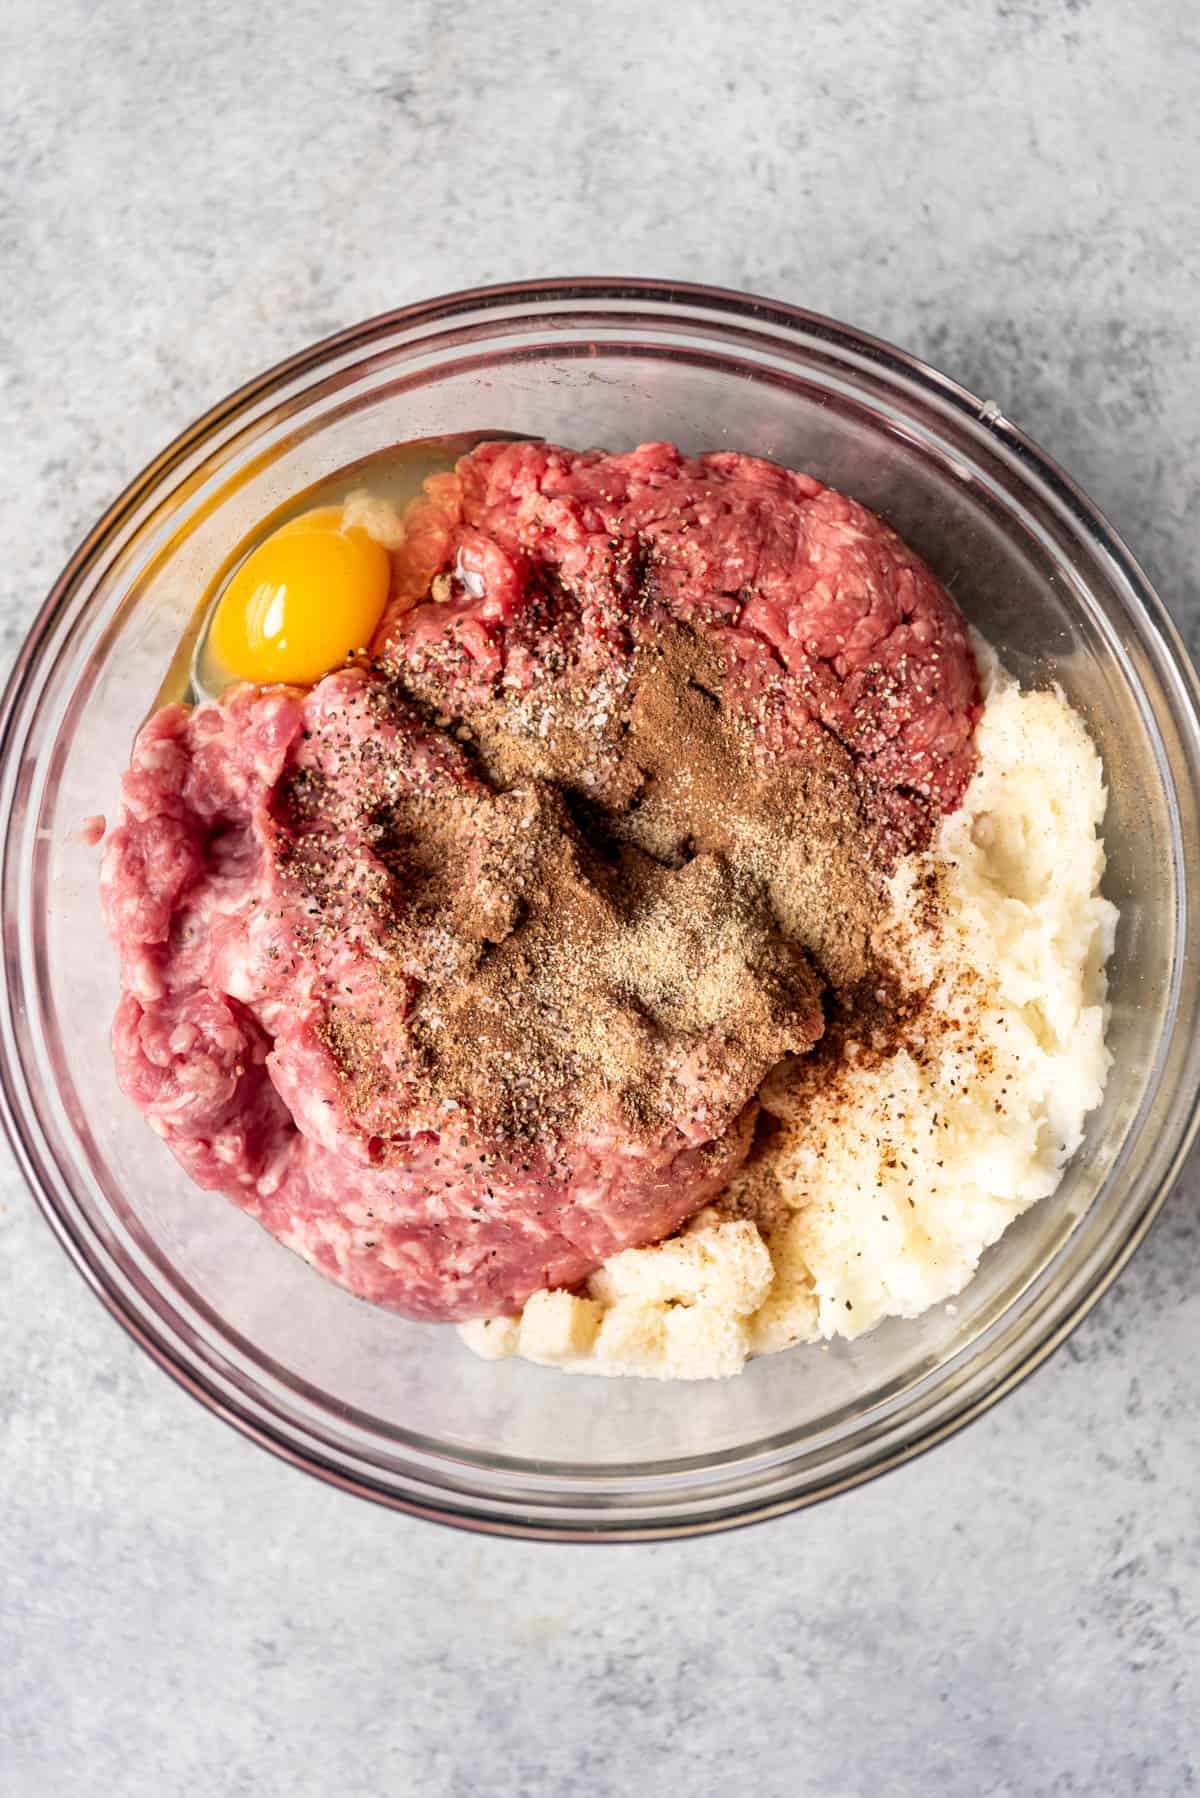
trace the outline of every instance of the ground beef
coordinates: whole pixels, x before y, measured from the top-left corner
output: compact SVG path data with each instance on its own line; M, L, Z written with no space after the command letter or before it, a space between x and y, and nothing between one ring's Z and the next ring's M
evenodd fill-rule
M311 691L239 689L218 704L160 710L139 735L104 864L104 904L123 970L114 1046L121 1083L198 1184L222 1191L315 1265L361 1296L422 1318L467 1318L517 1309L535 1289L574 1285L617 1250L662 1239L722 1188L746 1155L760 1082L780 1056L804 1053L823 1031L821 986L859 951L816 913L866 892L872 863L927 839L935 815L957 804L970 771L979 685L961 617L928 571L877 518L805 477L732 454L687 461L665 444L611 458L525 444L485 447L430 484L411 516L372 667L334 674ZM720 780L776 811L761 830ZM682 719L679 768L669 756L673 717ZM790 836L783 862L761 846Z
M634 885L591 857L552 792L493 793L450 739L428 732L394 692L368 675L332 675L309 694L244 688L219 705L165 707L141 731L124 784L122 818L107 847L102 890L124 980L114 1042L121 1083L199 1185L221 1190L318 1267L363 1296L420 1317L463 1318L506 1309L545 1285L571 1286L613 1251L665 1235L722 1187L746 1154L756 1086L779 1054L808 1046L822 1030L818 983L803 956L773 967L770 922L744 920L731 981L704 1013L687 981L656 985L665 883L680 881L686 903L665 943L666 966L685 969L698 907L702 927L690 953L714 944L730 908L715 859L675 872L648 865ZM565 994L586 1035L562 1022L562 985L538 988L568 915L575 929L566 966L591 982ZM494 1015L512 993L535 995L513 1044Z
M627 663L631 647L673 621L694 627L723 661L731 694L754 720L764 746L794 752L822 728L843 744L872 782L906 846L927 842L934 817L957 806L974 765L972 734L981 710L980 686L962 615L932 573L885 523L850 498L770 462L727 452L687 459L670 443L647 444L624 456L572 452L542 443L485 444L448 475L433 478L416 508L378 648L457 717L485 708L499 687L526 693L582 671L591 684ZM440 578L439 603L420 603Z

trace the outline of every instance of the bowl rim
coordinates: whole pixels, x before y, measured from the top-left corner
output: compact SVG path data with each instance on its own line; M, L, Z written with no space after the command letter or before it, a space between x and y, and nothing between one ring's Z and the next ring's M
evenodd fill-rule
M908 351L824 314L765 296L699 283L653 278L572 276L507 282L455 290L383 312L328 335L272 365L211 406L164 447L122 490L82 539L40 606L18 651L0 699L0 775L7 772L19 710L56 623L81 578L152 494L209 436L284 385L395 332L504 308L575 302L649 304L687 320L689 307L829 341L928 391L974 426L1002 438L1005 448L1113 561L1157 636L1191 710L1193 723L1200 723L1200 683L1178 632L1143 570L1107 519L1059 464L992 405ZM188 1364L178 1342L147 1327L122 1295L75 1221L52 1200L23 1127L6 1045L0 1057L0 1121L28 1187L62 1247L106 1309L147 1354L202 1405L287 1463L329 1484L395 1510L473 1532L547 1541L644 1541L709 1534L808 1507L903 1465L980 1417L1047 1360L1103 1296L1140 1246L1165 1202L1200 1126L1200 1092L1192 1095L1175 1146L1143 1208L1099 1273L1075 1295L1055 1325L997 1381L914 1432L891 1451L813 1488L719 1508L712 1515L605 1525L593 1514L580 1523L496 1515L444 1486L433 1503L347 1473L311 1449L301 1449L252 1415Z

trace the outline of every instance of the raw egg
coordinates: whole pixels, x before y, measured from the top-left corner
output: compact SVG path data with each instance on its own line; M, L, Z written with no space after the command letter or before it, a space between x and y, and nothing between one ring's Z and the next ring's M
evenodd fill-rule
M391 567L387 550L359 526L346 526L342 507L317 508L283 525L260 544L238 568L218 604L209 634L211 656L230 677L257 683L312 684L371 642L388 599Z

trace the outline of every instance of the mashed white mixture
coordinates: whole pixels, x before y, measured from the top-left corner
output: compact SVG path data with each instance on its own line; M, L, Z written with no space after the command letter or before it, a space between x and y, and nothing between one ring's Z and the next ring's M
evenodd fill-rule
M929 853L905 859L892 881L892 906L880 947L928 995L900 1050L885 1058L850 1055L839 1078L765 1100L783 1122L764 1159L739 1179L720 1208L706 1210L676 1239L616 1256L590 1277L587 1298L559 1291L534 1294L520 1316L461 1325L463 1340L488 1359L513 1355L583 1373L689 1379L730 1376L749 1358L836 1335L856 1336L891 1314L910 1318L963 1289L986 1249L1018 1214L1055 1189L1103 1089L1111 1057L1105 1047L1105 964L1112 948L1118 913L1098 892L1105 860L1100 833L1106 799L1101 763L1081 720L1057 692L1024 692L1002 671L990 649L976 642L987 702L977 733L980 764L960 809L945 819Z

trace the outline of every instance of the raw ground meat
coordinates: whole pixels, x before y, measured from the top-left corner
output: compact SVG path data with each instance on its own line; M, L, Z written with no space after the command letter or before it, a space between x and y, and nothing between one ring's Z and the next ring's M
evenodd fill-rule
M763 757L802 762L833 746L882 819L879 843L893 850L926 842L935 816L957 805L971 770L980 688L961 616L935 578L876 517L806 477L736 454L685 460L668 444L613 458L519 444L485 446L428 486L411 515L372 669L333 674L311 691L239 689L217 704L160 710L138 736L103 871L104 910L120 953L123 993L113 1036L121 1084L198 1185L222 1191L310 1262L361 1296L418 1317L459 1319L517 1310L535 1289L573 1286L614 1252L665 1237L723 1187L747 1154L758 1084L781 1055L805 1052L823 1028L813 942L788 942L762 894L731 893L723 856L688 829L662 849L663 816L620 758L639 656L665 631L686 631L723 670L713 704L743 715ZM583 932L589 987L566 958L567 990L596 1025L576 1059L547 1063L557 1097L540 1134L513 1106L520 1082L502 1041L480 1050L481 1078L439 1046L438 1033L473 980L497 1003L552 962L559 915ZM663 982L699 945L719 945L727 980ZM624 845L609 861L592 841L598 821ZM554 993L533 1018L553 1049ZM621 932L621 956L604 961L601 926ZM608 1055L619 1042L639 1082Z
M670 620L694 627L725 663L730 692L754 718L765 744L792 751L821 727L844 745L881 794L906 842L928 841L934 816L956 808L974 765L972 735L982 704L977 672L959 608L925 565L883 521L853 500L776 464L726 451L688 460L670 443L653 443L621 456L573 452L542 443L484 444L448 475L434 477L412 511L391 605L377 637L377 652L406 669L418 691L440 700L453 715L470 717L502 685L529 692L569 668L594 680L603 668L627 662L631 647ZM441 576L442 603L418 603Z
M635 1130L620 1110L618 1089L601 1093L554 1143L504 1132L430 1084L426 1046L432 1005L449 1006L477 960L521 939L496 918L515 893L480 857L496 858L509 813L513 836L525 842L535 799L490 793L451 740L431 733L372 678L351 671L329 677L310 693L242 688L221 704L164 707L141 731L124 784L122 818L106 849L102 898L120 952L123 990L113 1038L121 1083L197 1184L224 1192L281 1239L359 1295L419 1317L460 1319L505 1309L544 1285L571 1286L614 1251L667 1234L724 1185L747 1151L756 1085L778 1053L810 1043L822 1028L817 988L804 969L801 1012L783 1016L769 1054L747 1069L717 1020L707 1033L660 1033L655 1043L672 1109ZM403 803L433 825L422 840L443 846L454 873L431 909L423 885L398 882L384 860L396 846L395 814ZM538 915L537 867L516 897ZM561 820L550 845L559 861L569 826ZM601 1021L611 1036L623 1023L617 1007Z

